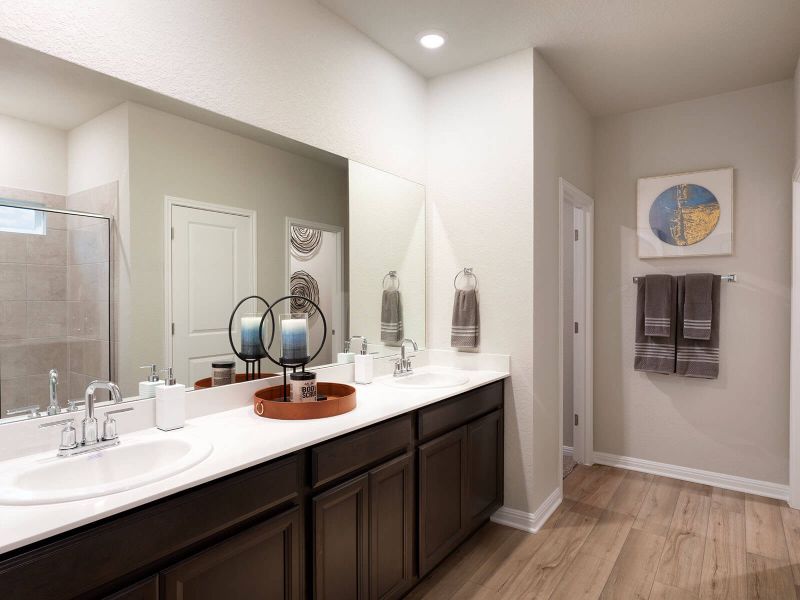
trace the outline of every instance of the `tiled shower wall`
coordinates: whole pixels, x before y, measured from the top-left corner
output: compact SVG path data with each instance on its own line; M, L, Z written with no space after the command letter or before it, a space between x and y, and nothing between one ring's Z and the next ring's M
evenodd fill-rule
M109 377L108 226L106 220L48 213L46 236L0 233L0 415L5 416L7 410L35 404L44 409L48 403L48 373L53 367L59 371L59 400L62 407L69 398L81 398L86 384L93 378ZM88 211L93 202L99 207L102 199L116 210L116 183L69 197L0 187L0 198L37 202L52 208L71 208ZM114 214L103 209L102 214Z

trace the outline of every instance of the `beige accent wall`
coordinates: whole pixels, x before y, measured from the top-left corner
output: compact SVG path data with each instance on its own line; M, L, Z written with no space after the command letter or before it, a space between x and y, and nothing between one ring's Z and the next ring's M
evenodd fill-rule
M601 119L596 122L595 155L596 226L595 231L595 450L777 483L788 481L788 415L789 301L791 241L791 178L794 162L792 81L786 81L715 96ZM632 276L660 272L679 274L704 271L739 274L739 283L722 283L721 360L719 379L711 381L633 372L635 293ZM636 178L720 167L734 167L734 255L729 257L638 260L636 237Z
M559 410L563 383L559 371L560 346L559 341L559 216L558 179L562 177L588 194L592 195L593 171L593 125L589 115L538 53L534 52L533 72L534 76L533 128L534 132L534 208L533 321L533 371L532 375L534 442L533 468L537 485L534 490L535 508L559 485L561 478L559 432L563 427Z
M794 79L795 116L795 162L794 181L800 181L800 58L798 58Z

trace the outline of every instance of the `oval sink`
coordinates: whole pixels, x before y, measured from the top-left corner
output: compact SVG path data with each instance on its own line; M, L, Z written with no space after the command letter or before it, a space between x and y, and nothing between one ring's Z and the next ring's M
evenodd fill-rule
M454 387L466 384L469 380L468 376L459 373L429 372L423 372L414 374L390 379L387 384L395 387L411 389L429 389Z
M0 504L23 505L56 503L102 496L134 488L166 478L186 470L199 463L209 456L213 448L210 442L197 438L180 437L176 438L123 438L120 445L95 452L63 458L53 456L35 459L0 474Z

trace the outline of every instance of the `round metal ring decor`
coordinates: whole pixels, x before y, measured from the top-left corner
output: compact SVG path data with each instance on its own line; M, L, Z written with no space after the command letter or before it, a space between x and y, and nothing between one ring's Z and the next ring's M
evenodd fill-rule
M322 239L322 231L314 228L292 225L290 234L292 251L295 255L306 258L311 256L316 253L320 246Z
M291 307L291 312L306 312L310 318L316 315L317 311L314 307L319 301L319 287L315 278L304 270L299 270L292 273L290 280L290 293L293 297L290 303ZM312 301L309 304L308 300Z
M297 296L290 294L278 299L270 305L268 303L268 309L261 318L260 331L263 340L263 332L264 322L269 314L273 324L273 337L275 328L274 323L273 309L280 303L287 300L291 301L295 298L308 302L315 308L322 320L323 328L323 334L319 347L315 353L302 362L292 362L290 363L282 361L281 358L276 359L269 353L269 349L265 347L266 356L275 364L282 367L300 367L312 362L321 352L327 339L327 322L323 313L317 303L301 296Z
M246 363L253 362L254 358L243 355L236 347L233 340L232 331L234 318L239 308L247 301L253 299L259 300L265 304L268 310L264 314L265 317L268 312L271 317L272 331L268 347L271 347L274 340L275 332L275 327L274 316L272 316L270 304L262 297L257 295L252 295L244 298L236 305L231 314L229 321L228 334L229 342L234 353L238 358ZM264 356L268 356L268 352L263 342L263 325L264 319L262 316L259 329L259 337Z

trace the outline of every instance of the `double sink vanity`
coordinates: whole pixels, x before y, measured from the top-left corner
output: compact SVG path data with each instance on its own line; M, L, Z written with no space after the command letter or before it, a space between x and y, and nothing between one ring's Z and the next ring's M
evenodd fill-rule
M193 394L222 395L240 407L188 418L185 428L165 433L151 426L121 434L119 446L71 457L56 457L56 449L0 462L0 580L15 598L291 598L400 598L503 504L503 384L508 370L461 369L427 366L404 378L382 376L369 385L357 385L357 409L337 417L306 421L278 421L256 417L251 403L254 382ZM320 370L320 377L348 377L345 366ZM152 404L140 400L129 415L152 410Z

